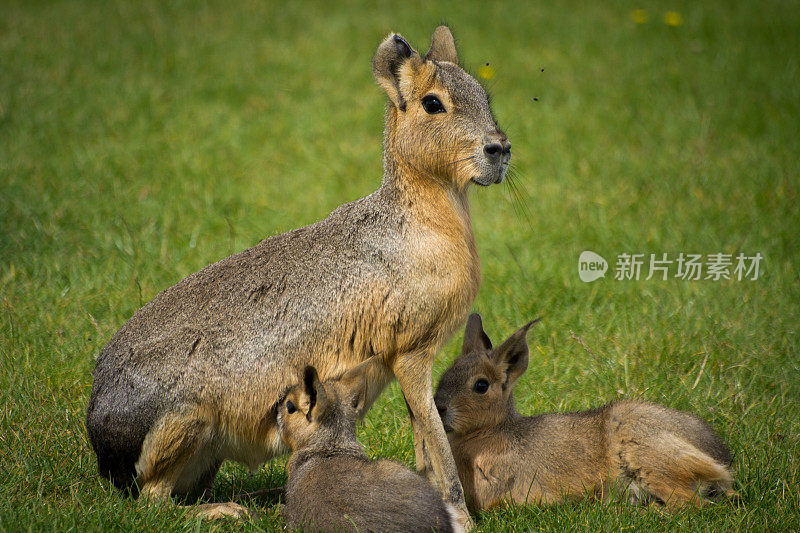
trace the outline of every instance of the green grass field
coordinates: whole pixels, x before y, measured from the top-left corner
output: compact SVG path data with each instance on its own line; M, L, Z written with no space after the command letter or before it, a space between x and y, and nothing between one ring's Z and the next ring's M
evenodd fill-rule
M618 503L585 502L547 508L526 507L487 513L477 518L478 530L800 530L800 279L800 6L798 2L534 3L522 8L464 1L446 7L420 2L363 6L355 3L199 2L4 2L0 7L0 530L276 530L283 527L274 500L240 500L264 515L250 524L196 522L178 507L150 508L121 496L99 477L83 424L94 358L111 336L141 305L188 274L270 236L320 219L340 204L367 194L380 184L384 96L371 77L371 60L378 43L392 29L425 51L434 26L445 20L454 28L462 63L476 73L488 61L496 76L487 81L497 117L512 141L518 195L507 185L471 191L475 230L483 267L483 283L475 305L495 342L538 314L546 318L531 334L531 365L516 391L522 413L586 408L623 397L647 399L703 415L719 430L733 451L743 505L723 504L671 515ZM622 253L667 254L674 260L679 253L763 255L758 280L644 280L614 280L616 258ZM369 454L413 465L413 438L400 391L394 384L381 396L358 433ZM226 464L216 482L217 499L285 482L284 456L252 474L237 465ZM606 278L585 284L578 277L578 255L592 249L610 262ZM460 349L458 334L439 354L437 377ZM668 10L680 14L679 25L664 23Z

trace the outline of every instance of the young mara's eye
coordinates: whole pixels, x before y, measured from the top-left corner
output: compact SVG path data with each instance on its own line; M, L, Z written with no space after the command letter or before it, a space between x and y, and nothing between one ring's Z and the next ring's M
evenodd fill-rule
M489 384L488 380L482 378L477 380L474 384L473 389L476 393L483 394L487 392L489 388L490 384Z
M437 97L433 95L428 95L423 97L421 102L424 109L428 114L445 113L445 108Z
M297 410L295 405L290 401L286 401L286 409L288 414L293 414Z

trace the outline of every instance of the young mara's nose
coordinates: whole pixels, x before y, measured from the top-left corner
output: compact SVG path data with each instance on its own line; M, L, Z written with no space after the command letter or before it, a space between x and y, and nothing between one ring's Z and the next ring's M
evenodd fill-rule
M484 152L488 159L493 162L498 161L501 157L510 155L511 144L504 135L503 136L488 142L484 145Z

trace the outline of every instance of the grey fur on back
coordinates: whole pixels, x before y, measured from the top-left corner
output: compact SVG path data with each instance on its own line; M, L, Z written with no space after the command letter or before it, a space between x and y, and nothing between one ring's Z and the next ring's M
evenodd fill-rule
M234 387L248 387L253 374L285 372L271 367L275 361L265 354L310 351L309 341L324 339L333 322L347 320L358 321L361 317L347 316L349 300L357 298L364 285L392 285L403 263L394 255L399 254L404 222L403 212L392 210L392 189L386 186L371 195L341 207L321 222L264 240L256 246L207 267L158 294L126 323L103 349L97 360L86 426L98 456L101 471L120 485L128 485L134 474L134 466L145 436L161 413L176 402L215 401ZM275 390L262 393L275 400L263 405L265 417L288 380L275 379ZM370 348L350 345L351 350Z

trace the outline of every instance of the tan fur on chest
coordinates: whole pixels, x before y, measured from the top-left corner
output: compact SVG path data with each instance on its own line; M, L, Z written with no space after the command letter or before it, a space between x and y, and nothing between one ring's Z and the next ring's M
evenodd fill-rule
M427 302L430 309L441 314L448 331L447 336L451 336L454 327L462 323L477 293L481 280L480 263L473 233L466 192L432 195L426 199L426 191L420 194L420 203L428 204L424 209L412 210L411 224L404 245L404 249L416 271L414 275L417 296Z

